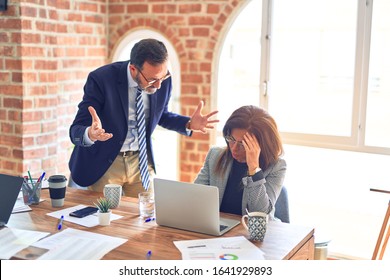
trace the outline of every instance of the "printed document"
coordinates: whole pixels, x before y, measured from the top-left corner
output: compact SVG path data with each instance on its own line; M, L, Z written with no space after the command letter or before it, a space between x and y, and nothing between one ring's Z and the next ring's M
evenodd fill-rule
M127 241L127 239L119 238L106 235L93 233L70 228L67 229L34 243L33 246L40 248L48 249L49 251L37 259L42 260L96 260L100 259L109 252Z
M175 246L180 250L183 260L264 260L264 253L258 248L243 236L239 236L237 237L225 237L206 239L192 240L178 241L174 241Z

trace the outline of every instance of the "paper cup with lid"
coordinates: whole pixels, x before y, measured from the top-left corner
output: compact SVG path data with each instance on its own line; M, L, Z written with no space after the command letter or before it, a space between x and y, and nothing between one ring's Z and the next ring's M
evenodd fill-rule
M66 184L67 178L63 175L51 175L48 180L49 186L49 190L52 206L53 207L62 207L64 204L65 195L66 191Z

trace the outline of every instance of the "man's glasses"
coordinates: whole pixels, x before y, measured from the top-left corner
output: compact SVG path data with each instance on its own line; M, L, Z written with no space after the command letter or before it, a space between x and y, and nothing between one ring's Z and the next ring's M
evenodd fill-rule
M233 145L233 144L237 144L239 146L237 147L243 149L244 147L243 143L241 142L243 141L236 141L233 136L226 136L224 137L226 141L226 142Z
M138 67L137 69L139 72L147 82L150 87L152 85L159 81L160 82L162 82L167 79L171 76L171 74L168 69L168 71L167 74L163 77L159 79L150 80L146 78L142 72Z

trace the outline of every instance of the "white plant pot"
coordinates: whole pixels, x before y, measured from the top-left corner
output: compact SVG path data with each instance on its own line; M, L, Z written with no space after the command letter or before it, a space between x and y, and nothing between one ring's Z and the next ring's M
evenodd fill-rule
M110 225L111 211L105 213L99 212L98 213L99 225L105 226Z

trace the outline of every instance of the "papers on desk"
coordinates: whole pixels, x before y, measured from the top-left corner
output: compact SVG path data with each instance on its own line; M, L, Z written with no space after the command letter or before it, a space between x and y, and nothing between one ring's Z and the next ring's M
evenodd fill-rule
M101 258L109 252L127 241L127 239L120 238L73 229L69 228L60 232L45 238L50 233L36 231L22 230L11 228L3 228L0 232L0 259L10 259L13 255L17 258L24 259L55 260L97 260Z
M50 234L47 232L43 232L26 230L22 230L11 228L3 228L0 232L0 259L9 259L18 252L26 248L35 242Z
M29 207L30 206L24 204L22 192L20 192L16 201L14 207L12 211L12 214L17 213L29 211L33 210Z
M78 224L87 227L93 227L98 225L99 224L98 220L97 213L81 218L80 218L69 216L69 213L83 208L87 206L84 205L78 205L76 206L49 213L46 214L49 216L54 217L58 219L60 219L63 214L64 218L64 221L66 221ZM119 219L123 217L119 215L111 213L111 221Z
M53 235L33 244L33 246L40 248L48 249L49 251L37 259L41 260L96 260L100 259L109 252L127 241L127 239L119 238L68 228L67 229Z
M174 241L175 246L180 250L183 260L264 260L264 253L258 248L243 236L236 237L231 237L193 240L179 241Z
M12 211L12 214L17 213L29 211L33 210L29 206L24 204L22 190L20 190L18 197L15 203L14 207ZM47 180L45 178L42 182L42 189L49 188L49 185ZM36 183L37 179L33 179L33 182ZM40 199L40 202L44 201L44 199Z
M30 206L24 204L23 195L22 191L20 191L17 199L15 203L14 207L12 211L12 214L17 213L29 211L33 210L29 207ZM44 201L45 200L41 198L40 201L40 203Z

